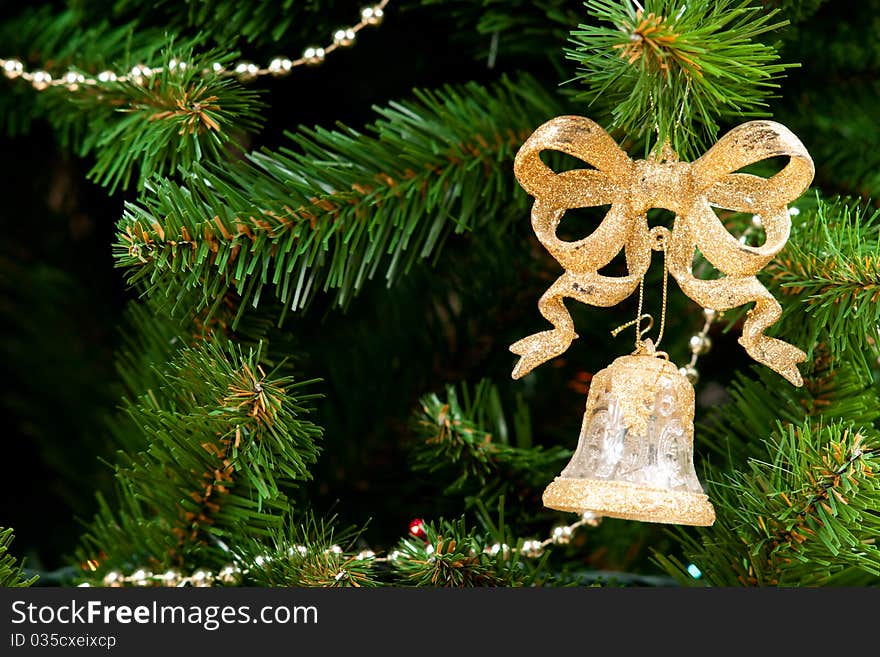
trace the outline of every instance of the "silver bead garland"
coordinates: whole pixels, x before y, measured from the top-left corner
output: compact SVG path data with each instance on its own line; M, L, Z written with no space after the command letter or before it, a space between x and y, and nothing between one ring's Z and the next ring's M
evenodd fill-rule
M104 575L100 583L106 587L140 586L191 587L209 587L217 583L226 586L238 585L249 570L230 564L225 566L215 573L207 569L199 568L188 576L184 576L177 569L170 569L163 573L152 573L144 569L138 569L128 576L116 570L111 570ZM570 525L553 527L549 538L544 540L528 539L523 541L518 553L527 558L540 558L548 546L569 544L576 529L586 525L597 526L602 518L588 512L583 514L578 521ZM394 550L384 557L377 556L375 552L365 548L354 556L355 561L364 561L394 563L406 559L407 555L399 550ZM504 558L508 558L514 550L508 544L496 543L484 548L482 552L495 556L500 555ZM307 557L308 549L302 545L295 545L288 548L288 554L292 557ZM273 557L266 555L259 555L253 560L256 567L262 567L271 562ZM343 555L345 551L339 546L334 544L323 550L324 554ZM339 571L337 580L348 577L349 573L343 569ZM427 545L424 550L429 554L433 554L435 546ZM87 581L78 585L84 587L94 586Z
M221 76L233 76L244 82L251 81L259 77L269 75L277 77L290 73L293 68L304 65L315 66L324 62L327 55L337 49L350 47L355 43L358 32L366 27L379 26L383 21L386 7L390 0L380 0L377 4L361 8L360 21L351 27L341 27L332 32L332 42L324 46L308 46L299 58L275 57L267 67L261 67L251 62L241 62L228 67L215 62L202 73ZM55 78L45 70L26 71L20 60L0 58L0 70L9 79L24 79L35 89L40 91L53 87L63 87L70 91L118 82L131 82L143 86L150 77L160 72L162 68L151 68L139 63L126 73L120 75L112 71L102 71L92 78L76 70L70 70ZM167 64L168 71L182 71L188 68L187 62L171 59Z

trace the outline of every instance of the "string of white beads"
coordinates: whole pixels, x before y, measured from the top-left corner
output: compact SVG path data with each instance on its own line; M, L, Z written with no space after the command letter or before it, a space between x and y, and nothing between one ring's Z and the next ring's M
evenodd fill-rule
M692 355L689 363L679 369L680 373L687 378L692 385L696 385L699 380L699 373L696 367L696 363L699 356L704 355L711 350L712 342L708 335L710 329L718 314L714 309L704 309L703 313L704 317L704 324L700 332L692 336L689 340L689 347Z
M162 573L153 573L145 569L138 569L127 576L117 570L111 570L104 575L101 581L104 587L149 586L182 587L182 586L209 587L218 583L225 586L232 586L239 583L248 571L230 563L215 573L205 568L199 568L186 577L178 569L169 569ZM602 518L586 512L578 521L570 525L557 526L552 529L550 537L544 540L526 539L522 543L518 553L528 558L540 558L550 544L565 545L570 543L576 529L584 525L596 526ZM398 550L393 551L384 557L378 557L373 550L364 549L353 558L358 561L386 562L393 563L406 558L406 554ZM496 543L484 548L484 552L493 556L500 555L504 558L508 558L513 550L508 544ZM288 548L287 552L292 557L306 557L309 549L302 545L295 545ZM260 555L254 559L254 564L261 568L273 561L272 557ZM338 545L333 544L324 550L324 554L344 555L344 550ZM433 546L429 545L425 548L429 554L433 552ZM78 586L88 587L92 585L86 582Z
M228 67L218 63L213 64L202 74L227 75L234 76L244 82L251 81L263 75L282 76L291 72L293 68L304 65L315 66L324 62L328 54L339 48L351 47L355 43L358 32L366 27L379 26L383 21L386 7L390 0L382 0L376 4L364 7L360 11L361 20L353 26L338 28L332 32L332 42L325 46L311 46L306 48L299 59L280 56L272 59L268 66L263 68L251 62L243 61ZM53 87L63 87L70 91L76 91L84 87L117 82L131 82L143 86L155 75L161 72L163 68L152 68L142 64L135 65L127 73L120 75L108 70L102 71L94 77L89 77L77 71L70 70L55 78L45 70L26 71L21 60L0 58L0 69L8 79L24 79L35 89L40 91ZM188 62L171 59L167 65L167 70L181 72L188 69Z

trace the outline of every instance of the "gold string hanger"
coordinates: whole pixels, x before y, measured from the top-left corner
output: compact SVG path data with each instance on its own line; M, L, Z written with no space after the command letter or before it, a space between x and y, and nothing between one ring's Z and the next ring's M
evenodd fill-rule
M660 345L664 333L666 317L668 286L668 269L666 261L665 252L670 236L668 229L658 226L650 229L649 233L652 239L651 246L652 250L664 252L663 269L661 311L661 320L656 342L646 343L644 336L653 328L653 316L649 314L643 314L645 278L643 273L639 283L639 295L636 319L623 325L612 331L612 336L616 336L622 328L636 325L635 349L634 353L655 353L656 348ZM649 158L660 162L665 161L673 162L678 161L678 155L672 148L668 138L662 143L658 153L660 133L660 127L654 111L654 100L653 93L649 93L649 102L652 112L655 117L654 129L658 140ZM641 330L641 321L645 316L651 321L646 329ZM641 217L647 226L647 214ZM668 360L668 355L664 352L657 352L665 356Z

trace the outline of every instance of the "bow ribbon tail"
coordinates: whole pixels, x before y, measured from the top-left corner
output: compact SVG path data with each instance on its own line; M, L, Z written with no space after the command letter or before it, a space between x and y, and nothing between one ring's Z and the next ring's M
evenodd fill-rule
M638 285L643 272L625 277L605 277L594 272L578 273L567 271L543 294L538 303L539 310L543 317L553 324L553 329L531 335L516 342L510 346L510 351L521 356L512 373L513 379L518 379L531 371L536 367L566 351L573 340L578 337L574 330L574 323L564 303L564 298L573 298L585 304L607 307L614 305L631 295Z
M756 305L747 312L742 334L738 341L752 358L776 371L798 388L804 384L796 364L806 360L806 354L800 349L781 340L764 335L763 331L778 320L782 313L782 307L765 288L764 295L755 299Z
M796 364L806 359L806 354L796 347L781 340L764 335L764 330L778 320L782 312L781 306L767 289L754 276L742 277L729 277L719 280L699 280L688 272L677 271L673 274L684 293L703 307L723 311L751 302L756 303L747 313L741 336L738 341L752 358L780 374L795 386L801 386L803 381Z
M789 216L785 208L764 212L765 242L760 248L741 244L726 232L722 234L716 229L723 225L706 202L694 207L689 215L676 218L670 245L669 270L685 294L702 307L722 311L737 307L751 302L755 304L747 313L739 341L750 357L774 370L798 388L804 382L795 364L806 360L806 354L796 347L781 340L764 335L764 331L781 317L782 307L756 277L757 271L781 249L787 239L790 225ZM691 270L694 254L698 248L710 263L725 274L723 278L707 280L694 278ZM725 249L723 242L725 238L729 241Z

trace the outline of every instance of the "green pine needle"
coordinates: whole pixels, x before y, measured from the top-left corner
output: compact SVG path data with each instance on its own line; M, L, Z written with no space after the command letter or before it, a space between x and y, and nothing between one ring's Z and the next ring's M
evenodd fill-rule
M584 3L594 22L581 25L570 33L573 47L565 50L568 58L580 64L575 78L587 89L577 94L599 113L608 115L608 129L621 129L627 137L644 142L647 152L668 142L683 160L698 156L717 136L720 121L733 117L766 115L767 101L778 86L777 79L791 64L779 64L776 49L756 39L787 24L770 22L777 12L767 10L749 0L722 0L704 3L675 0L646 0L643 11L638 3L613 0L589 0Z
M72 98L86 109L96 110L96 118L80 149L80 155L95 152L96 160L88 176L113 191L120 187L128 188L135 175L138 189L143 189L145 181L154 176L168 176L192 167L195 163L230 159L229 147L239 145L242 134L256 130L261 124L260 111L263 107L255 90L245 88L235 79L202 73L216 63L229 63L232 55L221 56L216 52L194 57L191 50L181 50L171 47L166 50L161 70L147 77L143 83L130 82L110 84L97 95L88 93ZM171 60L187 63L183 70L169 66Z
M707 478L708 494L716 509L716 522L712 527L673 530L682 542L686 555L702 572L701 580L693 580L679 558L657 555L656 562L684 584L712 586L875 586L880 583L880 550L875 541L880 528L880 483L875 475L880 464L880 442L873 428L857 428L841 421L825 425L808 423L779 429L765 442L763 457L750 459L744 470Z
M286 493L311 477L309 467L316 462L321 429L305 418L316 395L304 392L314 381L298 381L262 370L260 350L247 351L219 340L181 349L170 364L158 373L162 385L122 402L129 421L119 426L142 433L138 441L126 436L126 443L140 442L143 446L137 452L119 452L116 472L118 508L99 498L99 510L86 535L83 552L90 559L102 553L111 557L99 559L107 567L121 567L125 558L139 560L135 567L181 565L192 551L204 547L214 551L221 542L243 528L260 536L281 522L280 512L289 505Z
M433 393L421 398L421 411L415 419L415 429L419 440L412 445L414 470L436 474L445 473L448 482L445 489L447 493L469 491L482 500L499 496L510 487L510 482L516 482L527 487L538 487L559 471L571 454L567 448L518 447L510 444L507 434L508 421L505 416L497 388L487 380L482 380L471 393L466 386L447 386L445 402ZM520 431L529 428L520 424Z
M300 516L287 511L282 523L264 537L253 537L242 531L244 539L233 548L235 562L244 573L246 585L292 587L347 588L373 587L380 584L372 555L367 555L356 546L361 532L351 528L339 528L335 518L318 519L310 511Z
M495 543L490 537L468 528L466 521L462 518L455 521L440 520L436 523L424 522L425 538L409 538L402 541L392 565L401 586L456 587L454 588L528 586L534 582L535 569L526 568L519 551L514 547L504 546L496 552L486 549Z
M147 4L134 0L116 0L113 6L115 12L125 15L141 15L141 20L158 21L183 32L194 29L210 35L215 43L229 44L242 40L262 44L268 39L277 42L289 37L290 33L320 33L313 24L319 19L327 20L326 14L333 14L333 0L279 0L269 3L244 3L204 2L200 0L155 0ZM356 18L356 11L350 18Z
M37 577L26 578L23 573L22 567L13 556L8 553L9 547L13 539L13 533L12 529L0 527L0 587L8 588L19 587L28 587L32 585L37 581Z
M792 235L785 249L767 268L771 286L777 289L784 308L784 314L779 328L792 340L803 346L811 359L817 347L825 349L835 361L845 354L860 356L864 367L868 355L877 351L880 316L880 212L857 199L819 200L814 208L802 212L793 218Z
M341 126L337 131L304 128L290 137L294 148L252 154L250 166L195 167L182 186L166 180L154 182L138 204L129 204L119 224L115 254L119 265L129 269L129 280L175 303L191 290L199 290L206 307L232 289L241 297L240 309L257 305L268 287L286 309L301 310L320 291L332 291L335 303L345 307L364 284L382 270L389 284L420 261L435 259L448 235L483 230L504 231L508 225L498 215L513 205L524 211L529 203L511 172L514 153L537 125L559 112L559 104L532 79L524 76L484 87L475 83L433 91L416 91L414 101L392 103L375 111L383 118L363 132Z

